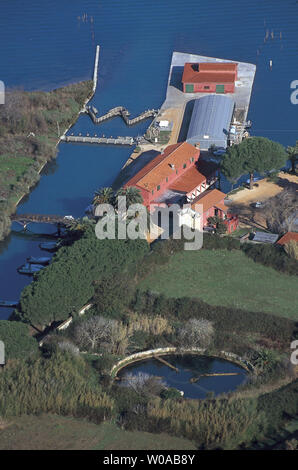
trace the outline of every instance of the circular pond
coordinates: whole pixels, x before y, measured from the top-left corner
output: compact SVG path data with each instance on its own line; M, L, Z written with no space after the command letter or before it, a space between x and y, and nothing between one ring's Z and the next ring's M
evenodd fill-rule
M181 355L173 355L161 356L159 360L155 358L151 358L129 364L119 371L118 377L123 379L127 373L136 375L143 373L159 377L165 383L167 387L172 387L184 392L184 398L201 399L205 398L212 392L214 396L236 390L236 388L246 380L247 373L245 369L236 364L223 359L216 358L191 354Z

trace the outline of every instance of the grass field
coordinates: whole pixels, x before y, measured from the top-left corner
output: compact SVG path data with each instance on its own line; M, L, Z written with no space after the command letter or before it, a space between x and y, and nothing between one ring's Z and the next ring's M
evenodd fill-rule
M187 440L169 436L165 434L154 434L143 432L133 432L123 431L115 425L107 423L96 425L85 420L53 415L44 415L40 416L27 416L16 418L1 424L0 419L0 450L70 450L74 449L83 450L193 450L196 448L193 442Z
M254 262L241 251L211 250L200 250L198 251L185 251L174 255L168 264L157 268L153 273L140 283L139 287L144 290L148 289L165 295L169 297L197 297L212 305L231 306L253 311L261 311L295 319L297 319L298 291L298 284L297 277L282 274L273 269Z

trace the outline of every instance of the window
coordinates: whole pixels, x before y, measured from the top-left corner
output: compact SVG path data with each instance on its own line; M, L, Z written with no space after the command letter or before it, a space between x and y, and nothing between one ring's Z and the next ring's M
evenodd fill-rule
M194 162L194 157L192 157L191 161Z
M160 189L160 185L157 186L157 191L161 190Z
M178 170L176 170L176 174L178 174Z
M204 86L204 90L205 88L206 90L211 88L208 86Z
M187 165L186 162L185 164L184 162L183 169L185 169Z
M154 190L152 190L152 196L154 194Z
M166 177L166 182L168 182L168 177Z

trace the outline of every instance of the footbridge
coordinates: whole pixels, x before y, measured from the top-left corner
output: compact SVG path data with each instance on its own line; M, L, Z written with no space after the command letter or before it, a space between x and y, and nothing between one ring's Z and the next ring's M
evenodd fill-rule
M138 116L132 119L129 119L130 113L126 108L121 106L113 108L103 115L99 117L95 113L93 108L89 106L86 106L86 112L92 120L94 124L99 124L109 119L119 116L123 119L127 126L131 126L136 124L143 120L156 117L159 111L160 110L150 109L145 111Z

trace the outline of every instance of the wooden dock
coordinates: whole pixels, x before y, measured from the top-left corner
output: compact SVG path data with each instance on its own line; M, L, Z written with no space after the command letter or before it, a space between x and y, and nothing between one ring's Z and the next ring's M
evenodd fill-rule
M123 119L127 126L131 126L136 124L143 120L156 117L159 111L154 109L150 109L145 111L138 116L132 119L129 119L130 113L126 108L121 106L113 108L103 115L98 118L90 106L86 106L86 112L92 120L94 124L100 124L105 121L119 116Z
M233 376L240 375L240 373L208 373L204 374L199 375L201 376L191 378L190 381L191 383L195 383L196 382L202 377L206 377L221 376Z
M99 137L83 136L65 135L61 137L61 141L73 143L81 143L94 144L117 145L125 145L132 146L137 144L137 139L136 139L132 137L122 137L120 136L116 138L114 137L108 137L110 138L103 137Z
M97 85L98 75L98 69L99 57L100 47L101 46L97 45L96 50L95 62L94 66L93 81L93 94L95 93Z
M179 371L180 370L168 362L164 359L159 356L154 355L153 358L159 361L170 368L174 370L178 373Z

